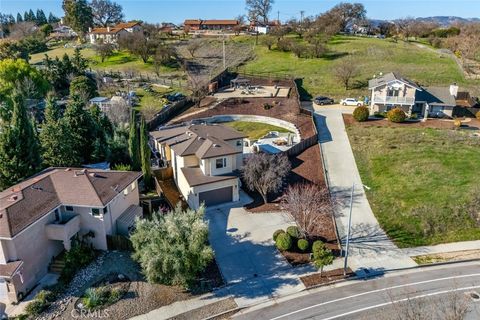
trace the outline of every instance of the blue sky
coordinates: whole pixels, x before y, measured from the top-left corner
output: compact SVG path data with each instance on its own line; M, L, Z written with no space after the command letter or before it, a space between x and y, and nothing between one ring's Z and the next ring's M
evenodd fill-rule
M233 18L245 12L244 0L117 0L123 7L127 19L138 19L150 22L162 22L166 21L178 23L187 18L200 18L204 19L221 18ZM394 19L409 16L418 17L444 15L466 17L480 17L480 0L378 0L348 1L344 2L363 2L370 18L385 19ZM272 17L276 17L279 10L281 21L294 17L299 17L301 10L305 11L306 15L315 15L328 9L341 1L321 0L276 0L274 6ZM0 12L17 14L31 8L35 10L40 7L47 13L52 12L58 16L62 16L61 0L0 0Z

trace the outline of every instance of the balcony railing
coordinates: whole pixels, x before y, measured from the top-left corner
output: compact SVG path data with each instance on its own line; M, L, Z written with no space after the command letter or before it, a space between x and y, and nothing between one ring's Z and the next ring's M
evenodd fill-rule
M415 104L415 99L410 97L406 97L388 96L374 96L373 103L390 104L411 105Z
M46 225L46 231L48 239L61 241L68 242L74 235L80 231L80 217L78 214L73 216L69 216L68 219L64 219L59 221L54 222L50 224Z

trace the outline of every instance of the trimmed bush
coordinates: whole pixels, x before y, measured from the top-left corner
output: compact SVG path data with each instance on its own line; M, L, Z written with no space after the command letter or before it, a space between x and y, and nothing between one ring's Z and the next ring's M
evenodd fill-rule
M480 112L479 110L476 114L476 118L480 120Z
M303 239L299 239L297 243L297 247L303 252L307 251L307 250L309 246L309 244L307 240Z
M353 115L354 119L358 121L359 122L363 122L368 120L369 116L369 110L368 108L364 106L361 106L354 109Z
M299 239L301 237L301 233L298 227L296 226L289 226L286 230L286 231L292 238Z
M398 108L395 108L388 111L387 116L390 121L396 123L400 123L405 121L406 119L406 115L404 111L402 109Z
M325 249L325 245L322 241L318 240L314 242L312 246L313 259L316 260L321 252Z
M276 247L281 251L286 251L290 249L292 245L292 239L290 235L286 233L282 233L278 235L276 241Z
M273 241L277 241L276 240L278 236L279 235L283 233L285 233L285 231L281 229L276 230L273 234Z

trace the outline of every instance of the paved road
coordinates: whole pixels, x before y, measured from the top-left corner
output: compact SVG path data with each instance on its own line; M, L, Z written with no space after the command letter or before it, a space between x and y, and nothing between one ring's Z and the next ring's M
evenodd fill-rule
M361 180L343 121L342 112L352 112L352 107L325 106L323 107L315 107L315 115L319 131L319 137L325 162L325 167L331 193L338 203L337 208L336 220L340 237L344 242L346 238L351 188L353 183L355 183L352 223L350 266L353 270L361 272L360 268L365 268L373 272L379 272L386 270L416 266L415 262L399 249L395 245L386 235L379 225L371 209L363 188Z
M430 301L435 308L440 299L443 303L450 301L453 292L458 293L460 297L465 297L471 308L468 319L480 319L480 302L472 299L465 294L480 290L480 263L459 264L430 268L414 269L410 271L396 272L381 278L365 281L354 281L335 286L311 291L292 299L280 301L269 306L259 306L253 310L247 310L237 315L234 319L254 319L258 320L267 319L275 320L314 319L383 319L395 312L406 312L405 304L411 305L413 301Z

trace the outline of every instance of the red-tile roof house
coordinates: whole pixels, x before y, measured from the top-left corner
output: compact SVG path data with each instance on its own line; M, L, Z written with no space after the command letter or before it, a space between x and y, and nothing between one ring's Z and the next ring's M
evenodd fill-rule
M240 25L239 20L208 20L192 19L188 19L184 21L184 29L189 31L208 30L232 30L236 27Z
M137 22L130 22L126 23L120 23L112 27L109 26L104 28L90 28L88 36L89 36L90 43L94 44L95 43L100 41L104 43L112 43L110 44L116 43L121 36L130 33L136 32L141 30L141 23Z

